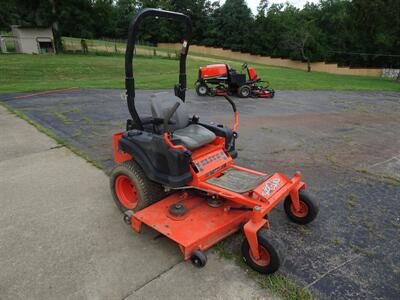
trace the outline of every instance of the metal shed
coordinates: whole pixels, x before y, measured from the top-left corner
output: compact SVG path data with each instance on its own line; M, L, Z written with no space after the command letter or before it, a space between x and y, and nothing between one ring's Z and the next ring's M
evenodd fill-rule
M10 26L12 30L12 34L15 39L16 47L16 52L33 54L32 53L40 54L47 53L55 53L54 41L53 32L51 27L27 27L15 25Z

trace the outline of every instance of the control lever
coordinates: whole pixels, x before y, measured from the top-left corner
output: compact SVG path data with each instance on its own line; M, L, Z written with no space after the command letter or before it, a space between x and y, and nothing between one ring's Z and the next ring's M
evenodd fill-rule
M177 101L172 108L170 110L164 119L163 126L163 132L166 133L168 132L168 125L173 115L176 111L180 105L179 101L178 103Z

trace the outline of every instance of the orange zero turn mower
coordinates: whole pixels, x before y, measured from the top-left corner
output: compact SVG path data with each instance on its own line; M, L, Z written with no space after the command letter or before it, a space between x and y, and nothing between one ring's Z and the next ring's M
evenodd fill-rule
M136 232L140 232L143 224L149 226L178 244L185 260L191 260L197 267L203 267L208 259L204 251L233 233L243 229L244 237L242 248L243 259L250 267L261 273L269 274L275 272L280 266L279 254L261 231L270 227L267 215L280 201L284 200L284 209L290 220L300 224L306 224L314 220L318 212L318 205L304 192L306 185L302 180L300 173L295 173L291 178L279 173L268 174L238 166L233 162L237 155L235 148L239 118L234 102L228 96L224 96L232 107L235 120L233 128L202 122L197 115L189 117L185 107L186 75L186 58L192 33L191 19L184 14L156 9L144 9L137 14L130 24L125 60L127 102L132 119L128 120L126 131L114 134L114 157L117 164L112 171L110 178L111 191L116 204L124 215L124 219ZM135 107L135 91L132 65L134 45L138 27L142 20L151 17L164 17L183 22L186 26L180 59L179 83L175 87L175 97L168 94L157 94L150 99L152 117L140 117Z

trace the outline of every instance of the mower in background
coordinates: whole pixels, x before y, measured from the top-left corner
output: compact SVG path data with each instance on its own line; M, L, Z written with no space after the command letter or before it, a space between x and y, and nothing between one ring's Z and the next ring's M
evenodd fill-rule
M258 77L254 68L244 63L242 66L242 71L239 72L225 64L214 64L200 67L199 72L198 79L195 84L197 94L200 96L213 96L236 95L242 98L246 98L250 97L255 98L273 98L275 93L273 89L268 89L269 82L265 81ZM247 70L247 77L244 73L243 70Z

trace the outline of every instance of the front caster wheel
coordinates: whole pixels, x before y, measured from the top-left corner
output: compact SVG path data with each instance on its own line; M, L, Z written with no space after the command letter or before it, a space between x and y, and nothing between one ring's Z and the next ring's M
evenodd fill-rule
M194 266L201 268L205 266L207 262L207 256L201 251L197 250L193 252L190 258L190 259Z
M300 210L296 211L292 203L290 195L287 196L284 201L284 208L287 215L290 220L298 224L302 224L303 225L307 224L311 222L315 219L318 214L319 210L319 206L316 200L313 200L310 195L303 191L299 191Z
M247 265L248 265L254 270L260 273L265 274L271 274L275 272L279 269L280 265L280 259L278 254L274 248L267 240L265 236L258 231L257 235L259 247L259 251L260 255L259 259L255 259L252 253L247 239L244 240L242 244L242 253L243 259Z
M129 210L128 210L124 212L124 214L123 218L124 222L128 225L131 225L131 220L133 213L133 211Z

